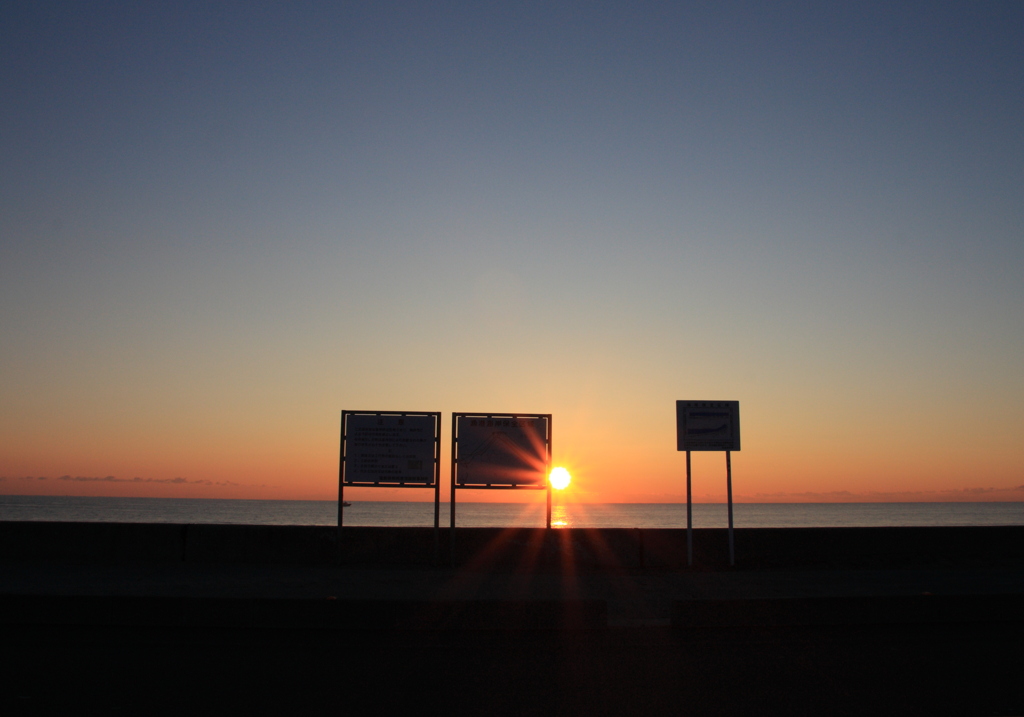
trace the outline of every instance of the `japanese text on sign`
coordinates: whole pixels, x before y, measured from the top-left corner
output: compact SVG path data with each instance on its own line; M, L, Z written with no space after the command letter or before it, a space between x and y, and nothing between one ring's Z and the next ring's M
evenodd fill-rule
M433 416L426 415L406 416L363 414L349 414L347 418L345 450L345 483L378 483L434 485L436 432L438 425Z
M535 486L544 485L548 463L548 419L544 417L515 418L511 417L490 418L457 416L458 449L457 485L514 485Z

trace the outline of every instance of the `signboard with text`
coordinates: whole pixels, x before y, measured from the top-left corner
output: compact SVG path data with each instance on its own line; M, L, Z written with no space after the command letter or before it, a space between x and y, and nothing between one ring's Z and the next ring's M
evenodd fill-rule
M550 459L550 415L486 414L455 414L454 418L456 469L456 484L460 487L527 487L546 488Z
M437 481L437 466L439 443L440 413L404 414L377 412L347 412L343 414L342 476L344 485L434 486Z
M740 451L739 401L683 401L676 401L677 429L677 451Z

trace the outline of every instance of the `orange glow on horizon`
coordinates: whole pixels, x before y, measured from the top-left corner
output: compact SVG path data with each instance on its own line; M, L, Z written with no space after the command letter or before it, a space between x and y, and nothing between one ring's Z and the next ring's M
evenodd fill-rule
M221 420L194 426L183 417L175 426L148 426L142 419L126 424L69 423L59 412L57 424L33 428L28 420L3 426L14 437L0 461L0 494L186 498L328 500L337 499L338 439L335 412L324 410L319 418L263 413L263 422ZM979 437L968 449L949 439L948 428L919 415L913 432L888 431L878 436L862 435L867 418L826 412L822 421L804 424L781 409L769 415L759 402L750 401L744 417L744 450L732 454L734 501L746 503L770 503L1023 501L1018 465L1024 452L999 431ZM675 450L673 403L665 402L659 415L613 406L606 411L560 408L568 399L552 400L550 409L558 423L558 461L575 479L559 499L576 503L680 503L686 500L685 455ZM693 453L693 499L695 503L725 502L725 459L721 453ZM357 501L433 501L433 491L390 488L346 488L346 499ZM532 503L539 499L533 491L472 491L459 501ZM445 435L439 456L442 494L449 489L450 444ZM802 427L798 435L779 430L773 421Z

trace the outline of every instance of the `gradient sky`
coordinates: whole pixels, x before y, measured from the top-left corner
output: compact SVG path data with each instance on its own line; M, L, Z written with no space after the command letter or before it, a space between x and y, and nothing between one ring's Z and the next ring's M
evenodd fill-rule
M91 3L3 3L0 23L0 493L328 499L336 495L340 410L443 410L445 487L451 410L553 413L555 461L572 469L579 501L684 501L684 458L675 451L675 399L740 400L744 449L733 457L738 500L1024 500L1024 3L709 3ZM722 454L695 455L695 495L717 501L725 492ZM429 491L363 490L356 499L428 499Z

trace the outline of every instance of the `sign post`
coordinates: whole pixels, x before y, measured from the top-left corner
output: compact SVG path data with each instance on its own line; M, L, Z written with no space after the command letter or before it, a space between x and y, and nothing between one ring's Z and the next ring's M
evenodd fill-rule
M730 566L735 565L731 462L731 452L740 450L739 401L688 401L678 400L676 404L677 432L677 451L686 451L687 499L687 564L693 566L692 511L691 451L722 451L726 452L729 558Z
M338 547L340 556L344 510L344 486L402 488L434 488L434 511L435 553L439 542L440 463L441 412L343 411L341 415L341 437L339 469L338 516Z
M692 490L691 467L691 458L690 451L686 450L686 485L687 507L687 562L690 567L693 562L692 539Z

